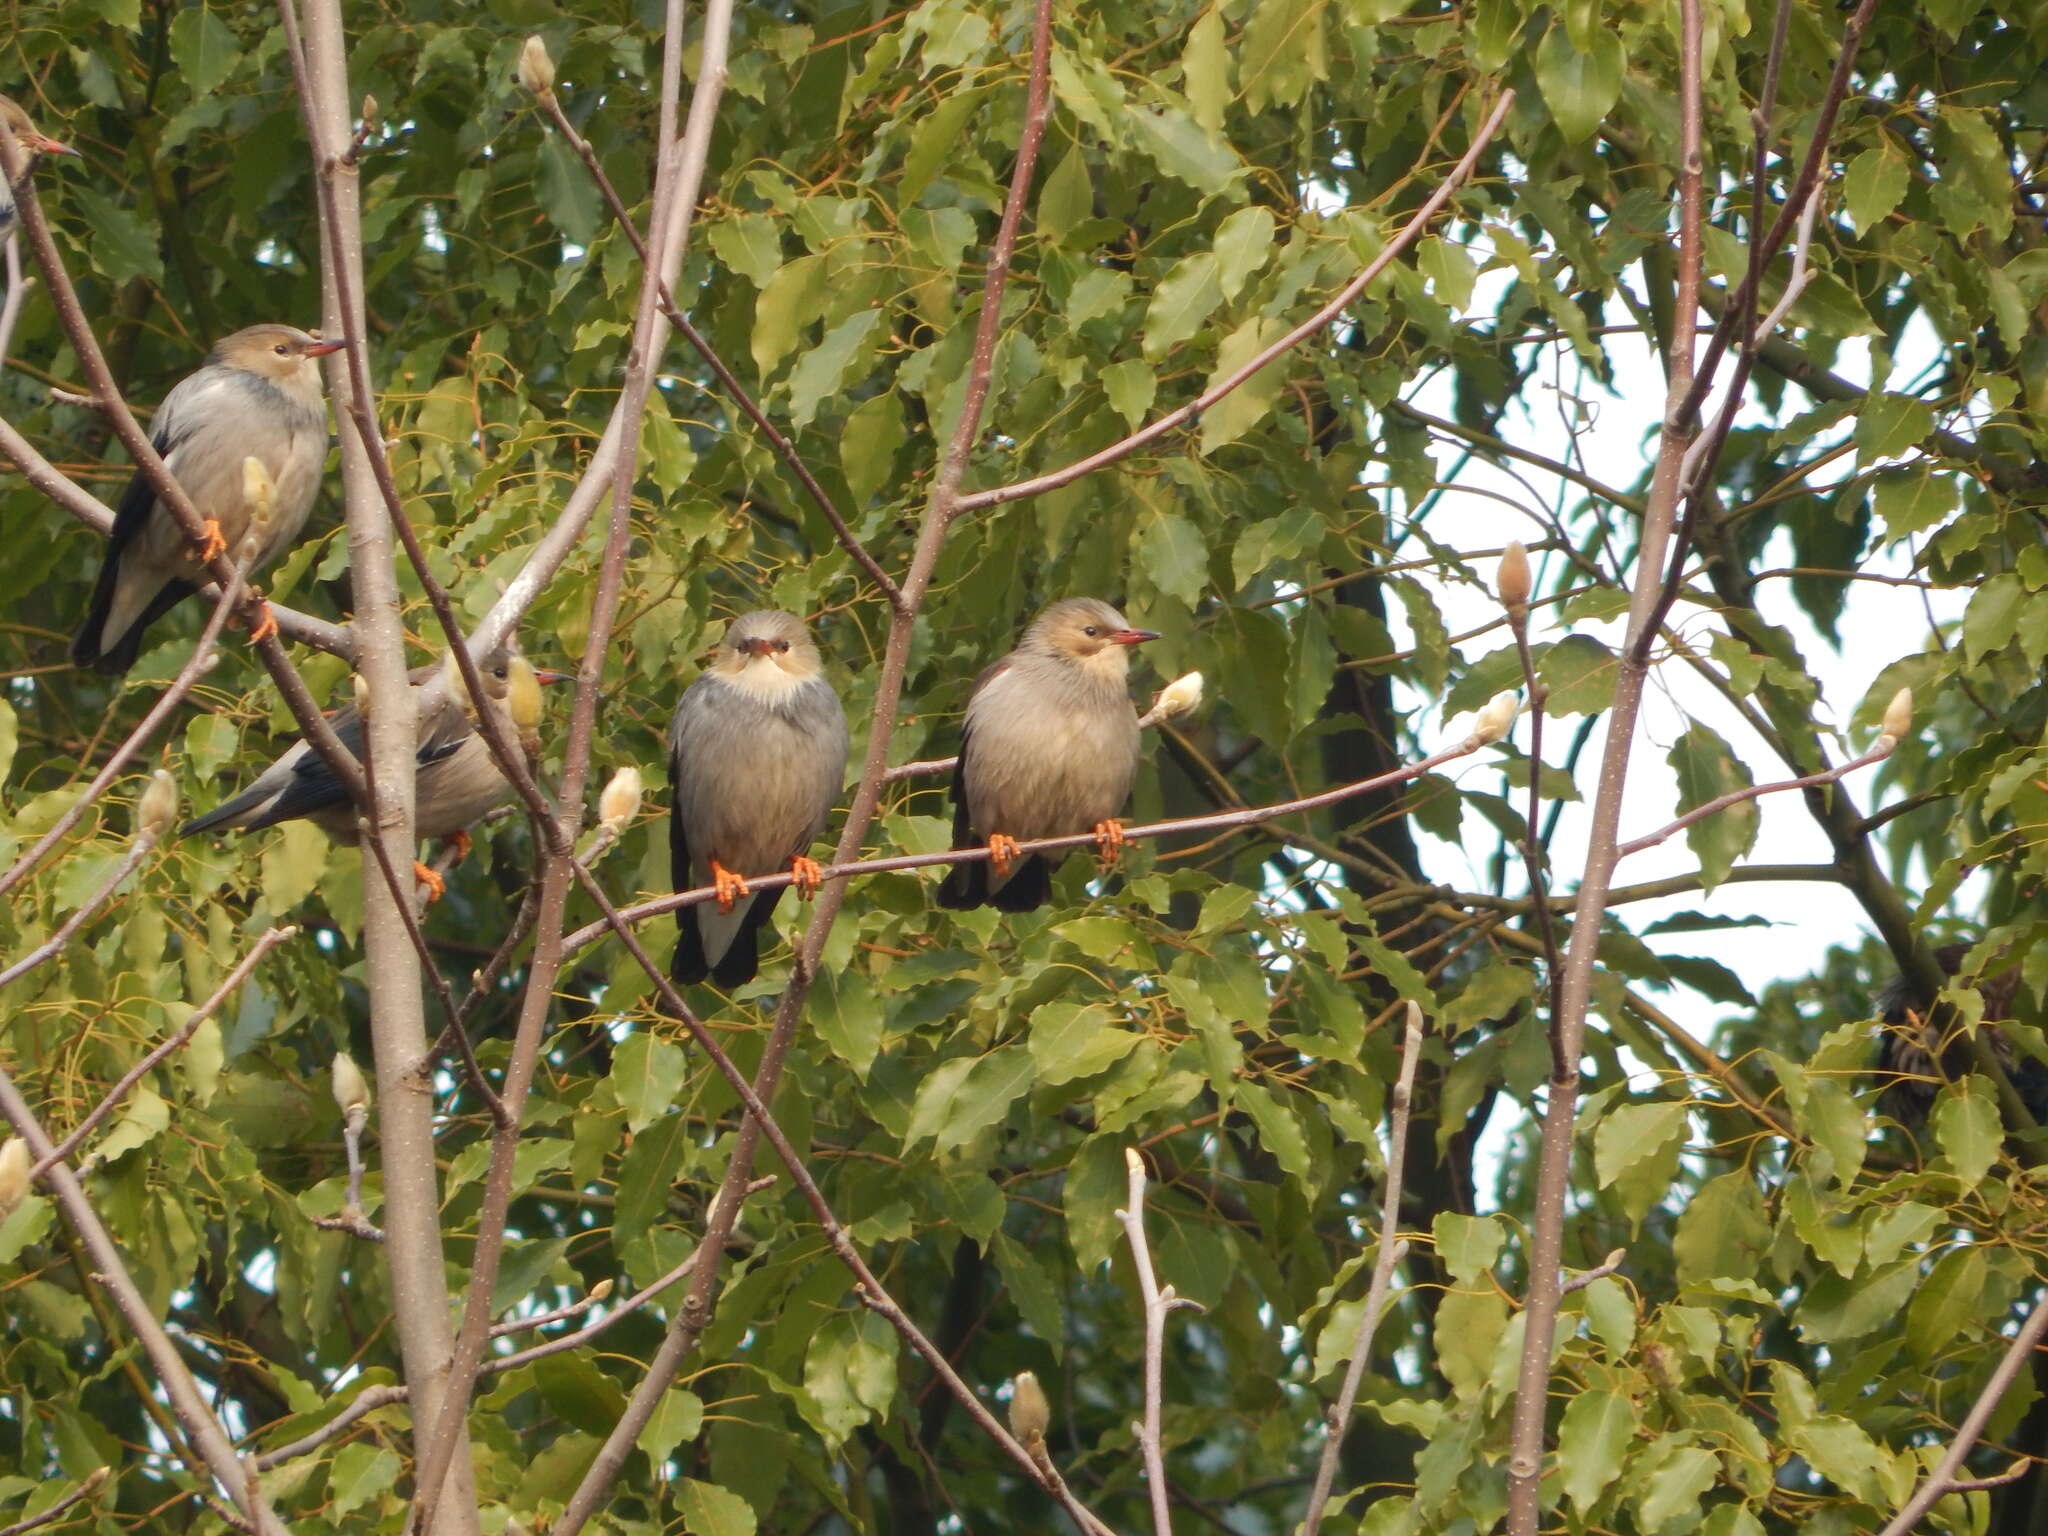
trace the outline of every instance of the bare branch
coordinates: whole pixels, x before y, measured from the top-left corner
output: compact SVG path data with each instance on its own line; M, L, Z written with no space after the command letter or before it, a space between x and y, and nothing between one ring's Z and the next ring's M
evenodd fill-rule
M1811 788L1833 783L1851 772L1888 758L1896 748L1896 738L1881 737L1871 750L1830 769L1809 776L1747 787L1726 793L1698 806L1656 831L1618 846L1614 855L1618 859L1654 846L1697 822L1735 805L1783 791Z
M22 1536L26 1532L57 1521L79 1503L95 1495L110 1477L110 1468L101 1466L88 1475L75 1489L38 1513L0 1529L0 1536ZM4 337L0 337L0 353L4 353ZM10 240L8 249L11 257L13 248Z
M141 827L132 838L122 858L111 872L46 941L14 964L0 971L0 988L18 979L62 950L72 937L154 849L161 835L160 829Z
M16 237L12 231L5 238L4 256L7 284L5 301L0 303L0 365L4 365L4 360L25 301L30 282L23 270Z
M1144 1463L1155 1536L1172 1536L1169 1483L1165 1472L1162 1422L1164 1330L1167 1314L1178 1305L1196 1305L1177 1296L1170 1285L1162 1289L1157 1281L1144 1228L1144 1200L1146 1180L1142 1155L1134 1148L1126 1147L1127 1203L1114 1213L1129 1242L1140 1289L1144 1329L1143 1380L1143 1420L1136 1428Z
M1398 1238L1413 1085L1422 1039L1421 1011L1412 1001L1407 1003L1400 1066L1390 1099L1390 1120L1380 1226L1373 1270L1350 1350L1338 1397L1327 1415L1326 1435L1302 1527L1302 1536L1317 1536L1333 1484L1341 1450L1369 1358L1374 1335L1386 1307L1393 1272L1408 1246Z
M2048 1325L2048 1301L2039 1300L1976 1398L1932 1474L1883 1529L1878 1536L1904 1536L1943 1496L1975 1485L1955 1481L1955 1475L1979 1439L1986 1424L2022 1370L2026 1368ZM1986 1480L1986 1485L2012 1479L2010 1473L2004 1478Z
M1188 404L1170 412L1115 443L1062 468L1022 481L961 496L955 512L964 512L1031 497L1065 485L1125 457L1198 417L1265 367L1335 320L1393 260L1415 242L1460 185L1468 178L1512 106L1514 91L1504 91L1459 162L1393 239L1323 307Z

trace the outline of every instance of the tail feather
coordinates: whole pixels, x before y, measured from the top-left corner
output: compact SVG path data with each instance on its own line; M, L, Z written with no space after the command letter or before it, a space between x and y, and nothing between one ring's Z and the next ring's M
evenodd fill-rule
M90 666L106 675L121 675L130 670L138 659L146 631L155 620L198 589L192 584L178 579L166 582L119 632L110 634L122 616L114 612L120 596L120 561L110 554L100 573L85 622L73 642L72 659L79 666Z
M709 977L720 989L729 990L753 980L758 973L759 933L767 924L780 901L782 888L753 895L729 914L719 912L714 904L704 903L678 913L679 938L671 962L671 977L680 985L695 984Z
M991 880L992 870L988 860L954 864L940 886L935 899L941 907L953 910L970 910L987 904L1010 914L1035 910L1051 898L1051 865L1040 855L1027 855L1014 865L1008 878L998 884Z
M952 865L937 891L936 900L942 908L954 910L971 910L984 905L988 899L987 884L988 866L985 861L970 861Z

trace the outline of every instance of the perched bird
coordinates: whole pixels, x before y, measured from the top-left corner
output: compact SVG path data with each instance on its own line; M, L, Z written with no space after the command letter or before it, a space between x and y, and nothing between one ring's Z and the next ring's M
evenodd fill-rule
M202 367L178 383L165 397L152 423L152 443L209 526L209 543L195 551L140 469L132 477L120 501L86 621L72 644L73 661L113 675L126 672L136 661L146 627L202 584L204 562L224 550L239 547L252 522L243 460L254 457L266 470L273 489L267 527L259 530L255 569L270 563L299 537L317 492L328 449L327 417L316 359L344 346L286 325L266 324L245 328L218 342Z
M1872 1003L1883 1028L1878 1049L1880 1072L1890 1077L1881 1098L1884 1111L1911 1127L1925 1124L1944 1081L1964 1079L1974 1070L1973 1054L1966 1038L1959 1031L1944 1043L1929 1018L1926 999L1915 999L1904 976L1895 976ZM2018 967L2008 967L1977 978L1975 984L1984 1004L1980 1023L1993 1053L2037 1123L2048 1124L2048 1067L2031 1057L2017 1058L2009 1034L1995 1025L2012 1019L2022 980ZM1972 945L1965 942L1940 946L1935 956L1945 975L1956 977Z
M441 664L416 668L411 674L418 712L418 747L415 760L415 833L425 840L451 840L467 851L466 827L511 797L512 790L477 730L477 715L452 653ZM302 740L286 751L242 793L180 828L180 837L224 827L257 830L296 818L308 818L339 843L357 844L359 810L325 760ZM542 684L566 680L566 675L537 669L515 650L499 646L477 662L489 709L506 723L531 758L537 750ZM349 703L328 717L339 741L360 760L364 754L364 726L358 706ZM431 870L415 865L423 882L438 896L442 881Z
M0 124L14 140L24 157L23 175L30 173L38 156L45 154L79 156L79 151L39 133L33 125L24 109L11 98L0 96ZM11 233L17 217L13 186L4 175L0 175L0 238Z
M718 900L677 910L679 935L670 970L679 985L710 979L728 991L756 977L760 933L778 904L783 889L750 894L743 876L790 869L802 897L814 895L823 873L807 855L843 785L849 734L841 703L823 674L820 654L800 619L786 612L761 609L732 620L711 666L682 694L670 723L671 865L676 890L715 884Z
M1157 638L1157 633L1133 628L1116 609L1095 598L1071 598L1054 603L1034 620L1015 649L981 675L967 704L961 749L951 791L955 807L954 849L988 844L990 860L954 865L938 890L939 905L959 910L989 904L1009 913L1033 910L1049 899L1051 874L1065 856L1059 853L1018 856L1017 842L1093 830L1105 856L1114 857L1122 846L1121 824L1115 819L1130 791L1138 757L1139 726L1126 690L1130 647Z

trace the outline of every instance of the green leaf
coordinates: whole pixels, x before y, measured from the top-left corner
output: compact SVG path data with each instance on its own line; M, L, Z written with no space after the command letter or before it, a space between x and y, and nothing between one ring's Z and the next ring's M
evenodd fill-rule
M1182 258L1155 289L1144 320L1142 350L1147 361L1158 362L1203 325L1223 300L1214 251L1204 251Z
M1225 30L1220 6L1206 6L1190 30L1182 56L1183 84L1195 121L1207 134L1220 134L1231 95L1229 76L1230 59L1225 43Z
M1721 796L1751 786L1754 781L1720 735L1703 724L1693 721L1672 747L1667 758L1678 780L1680 812L1689 812ZM1711 891L1723 881L1735 863L1750 851L1757 835L1759 818L1755 801L1742 801L1692 824L1686 830L1687 843L1699 861L1703 889Z
M1162 512L1147 523L1140 538L1138 557L1149 579L1159 590L1192 609L1208 584L1208 549L1200 533L1188 519L1176 513Z
M602 196L580 158L555 134L545 136L535 155L537 202L550 221L570 241L587 246L601 229L605 213Z
M694 1393L679 1387L672 1387L662 1394L636 1443L655 1467L660 1468L672 1455L678 1445L696 1438L704 1419L704 1404Z
M1687 1107L1681 1103L1622 1104L1602 1119L1595 1130L1595 1168L1600 1187L1611 1187L1628 1170L1657 1156L1685 1139Z
M1956 507L1956 488L1953 476L1926 468L1879 471L1872 486L1872 507L1884 525L1887 537L1894 540L1910 537L1942 522Z
M819 345L805 354L793 370L789 381L790 415L793 426L800 428L809 425L825 396L840 391L851 370L864 360L869 340L884 318L881 309L868 309L855 312L827 330Z
M1935 423L1932 410L1925 402L1911 396L1887 392L1873 392L1856 415L1855 436L1858 466L1901 456L1931 434Z
M757 1521L753 1508L745 1499L721 1486L684 1477L674 1485L677 1501L683 1513L689 1536L755 1536Z
M857 970L825 968L818 973L808 1018L828 1048L862 1080L866 1079L878 1052L885 1027L882 1005L866 975Z
M75 184L68 189L72 204L90 227L93 237L87 247L93 267L117 285L138 277L160 284L164 275L156 230L132 210L118 206L92 189Z
M1201 416L1200 452L1206 455L1239 438L1260 424L1269 414L1286 380L1285 359L1274 359L1209 408ZM1234 329L1218 346L1216 363L1204 386L1205 393L1215 388L1286 331L1286 322L1278 317L1253 317Z
M1083 1275L1091 1274L1107 1261L1121 1231L1115 1213L1126 1197L1128 1180L1121 1141L1109 1135L1095 1135L1084 1142L1067 1167L1062 1194L1068 1240Z
M4 784L11 770L18 746L18 717L13 707L4 700L0 700L0 784Z
M1617 658L1606 646L1588 636L1570 635L1547 649L1538 662L1538 672L1547 690L1546 712L1553 716L1599 713L1612 703L1616 677Z
M895 460L907 437L900 397L894 391L877 394L855 406L846 416L839 444L840 464L857 507L864 506L896 485Z
M1454 1288L1444 1292L1438 1305L1434 1338L1438 1367L1458 1397L1470 1398L1482 1391L1492 1370L1499 1344L1508 1324L1507 1303L1495 1289L1467 1290Z
M1247 107L1255 113L1273 105L1292 106L1300 101L1312 83L1328 77L1323 0L1264 0L1249 12L1239 50L1239 76Z
M1854 232L1859 236L1890 215L1905 195L1910 179L1910 172L1903 155L1891 147L1887 139L1854 157L1847 166L1842 183L1846 209Z
M1505 1228L1496 1216L1466 1216L1444 1211L1434 1217L1432 1225L1433 1238L1437 1254L1457 1284L1474 1287L1491 1270L1505 1241Z
M1634 1438L1637 1420L1629 1399L1605 1390L1586 1390L1575 1395L1565 1409L1559 1428L1558 1464L1562 1472L1564 1493L1583 1514L1588 1512L1604 1490L1619 1475L1624 1457Z
M1217 279L1225 301L1235 299L1248 279L1266 263L1274 249L1275 220L1271 210L1259 205L1251 205L1233 212L1218 227L1213 244L1217 262Z
M636 1135L670 1110L685 1078L687 1067L685 1052L677 1045L637 1030L620 1043L613 1060L611 1082L618 1101L627 1111L627 1127Z
M1640 1530L1650 1536L1689 1517L1697 1519L1701 1499L1717 1480L1720 1460L1713 1452L1696 1447L1680 1447L1661 1459L1652 1473L1639 1484L1636 1499Z
M1190 114L1173 107L1133 105L1128 108L1126 121L1138 146L1147 151L1159 170L1209 197L1229 192L1242 172L1237 157L1229 148L1204 130Z
M1040 1006L1032 1015L1028 1049L1036 1065L1038 1082L1053 1085L1091 1076L1111 1066L1139 1044L1143 1036L1111 1024L1107 1010L1099 1004L1080 1005L1058 1001Z
M181 8L170 23L168 40L171 57L182 82L195 98L209 94L232 73L241 53L235 33L208 7L201 5Z
M817 319L827 294L825 257L805 256L785 264L768 279L757 298L750 348L757 370L764 379L771 375L784 357L794 348L802 328Z
M328 1475L329 1509L336 1518L349 1514L394 1485L400 1468L399 1456L393 1451L358 1442L345 1446L336 1452Z
M1028 1050L1010 1045L978 1058L960 1058L944 1063L928 1077L918 1093L904 1141L906 1148L927 1137L935 1138L935 1151L942 1153L962 1146L1003 1118L1012 1103L1032 1087L1036 1067Z
M1964 1189L1973 1189L1982 1182L2001 1152L2002 1128L1997 1108L1985 1079L1974 1075L1942 1087L1930 1119L1946 1164Z
M1157 375L1151 367L1138 359L1124 359L1103 369L1100 375L1105 392L1110 404L1131 428L1136 429L1150 416L1156 393Z
M1291 1109L1261 1084L1244 1080L1238 1084L1234 1097L1235 1105L1247 1113L1257 1126L1259 1144L1297 1184L1305 1189L1315 1184L1307 1140Z
M1592 32L1587 50L1574 46L1564 26L1554 21L1539 44L1534 63L1538 84L1558 130L1569 146L1591 137L1618 101L1627 60L1619 28L1602 27Z
M1912 1297L1905 1316L1905 1340L1915 1359L1926 1363L1947 1354L1961 1334L1987 1317L1983 1299L1989 1270L1984 1249L1975 1244L1954 1249L1940 1257Z

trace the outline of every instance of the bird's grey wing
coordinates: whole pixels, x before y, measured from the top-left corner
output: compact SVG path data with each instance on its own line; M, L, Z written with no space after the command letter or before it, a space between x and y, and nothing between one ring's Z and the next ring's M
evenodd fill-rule
M988 688L1012 666L1012 657L1006 656L983 670L973 687L963 719L960 749L949 792L955 807L953 848L975 846L981 840L975 836L970 805L971 763L974 720L977 702L985 703Z

